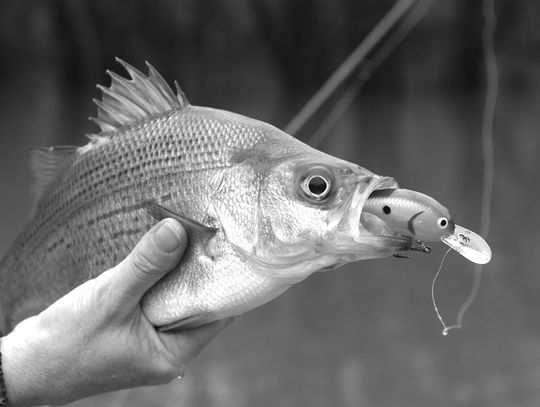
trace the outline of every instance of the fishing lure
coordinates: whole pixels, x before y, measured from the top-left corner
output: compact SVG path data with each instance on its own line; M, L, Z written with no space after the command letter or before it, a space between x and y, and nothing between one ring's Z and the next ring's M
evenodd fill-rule
M420 242L422 251L429 252L429 248L425 247L424 242L432 242L441 241L469 260L477 264L487 264L491 258L491 250L483 238L471 231L455 223L446 207L427 195L418 192L405 189L382 189L373 192L368 199L363 210L368 213L376 216L385 222L392 231Z

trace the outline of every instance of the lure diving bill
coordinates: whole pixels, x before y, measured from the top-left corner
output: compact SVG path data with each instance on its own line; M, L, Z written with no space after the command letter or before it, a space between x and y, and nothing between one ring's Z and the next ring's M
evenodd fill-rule
M375 216L385 221L389 228L397 233L423 243L441 241L472 262L479 264L485 264L489 262L492 254L489 246L484 239L477 234L455 223L448 209L432 198L422 193L405 189L394 189L388 188L375 191L369 197L364 207L364 212Z

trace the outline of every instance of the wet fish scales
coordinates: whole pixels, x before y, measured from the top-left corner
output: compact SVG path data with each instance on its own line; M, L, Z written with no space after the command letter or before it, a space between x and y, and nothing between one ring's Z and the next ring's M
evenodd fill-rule
M209 196L214 189L213 180L217 179L216 168L223 168L229 165L221 153L223 141L216 138L224 138L226 133L218 123L207 123L205 117L200 123L201 127L216 128L215 132L202 139L195 137L185 141L176 137L177 132L195 133L199 130L191 124L193 116L181 120L181 129L174 129L170 124L178 118L173 116L131 130L130 140L134 145L128 145L119 136L109 144L89 153L88 157L73 167L60 188L40 210L39 214L30 225L28 232L21 236L13 254L18 259L11 264L17 269L19 278L31 280L36 267L48 273L44 277L54 289L50 300L71 287L97 275L105 268L111 267L127 255L130 249L155 222L142 210L142 201L168 196L174 203L170 207L177 211L195 219L201 218ZM60 238L64 239L70 247L60 246L41 255L29 256L28 252L39 252L40 246L49 244ZM69 278L59 278L55 270L42 267L50 263L71 270ZM211 150L215 150L205 154L203 149ZM80 276L74 282L72 276ZM158 139L150 141L153 136Z

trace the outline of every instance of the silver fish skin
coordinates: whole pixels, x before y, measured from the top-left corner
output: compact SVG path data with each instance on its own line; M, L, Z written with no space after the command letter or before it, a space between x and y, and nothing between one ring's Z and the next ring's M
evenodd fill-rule
M226 111L190 105L178 86L176 95L150 64L148 76L119 60L130 75L130 80L110 72L112 86L102 89L96 121L102 129L86 146L37 149L29 154L29 163L34 175L32 190L34 201L31 220L0 264L0 329L6 332L22 319L39 312L75 287L119 263L156 221L145 209L145 203L153 201L173 212L216 230L207 240L190 235L187 252L178 267L153 286L142 300L143 311L152 324L163 329L186 328L245 312L272 299L317 270L328 269L356 260L385 257L410 248L411 239L394 235L375 221L365 225L361 221L362 208L371 191L398 186L392 178L378 176L364 168L315 150L269 124Z

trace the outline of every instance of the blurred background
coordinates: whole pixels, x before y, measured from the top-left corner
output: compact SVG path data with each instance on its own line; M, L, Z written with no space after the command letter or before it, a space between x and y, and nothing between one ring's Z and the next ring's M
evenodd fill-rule
M161 387L141 388L103 395L72 404L79 407L98 405L125 406L536 406L540 405L540 233L539 201L540 101L540 3L534 0L497 0L494 7L499 19L494 42L500 74L494 129L495 175L490 236L494 259L485 268L478 297L464 318L464 329L443 336L431 302L431 282L445 249L436 243L430 255L415 254L411 260L389 259L359 262L331 272L317 273L275 300L238 318L190 367L184 379ZM86 118L96 112L90 98L98 97L96 83L109 84L105 69L122 70L113 60L116 55L142 69L148 59L170 83L177 78L192 104L226 109L285 127L293 116L395 3L388 0L229 0L158 0L154 1L88 0L3 0L0 6L0 253L4 253L27 221L28 199L25 152L31 145L86 144L85 134L97 130ZM486 81L481 45L482 1L436 1L414 30L371 77L350 108L319 146L323 151L360 164L381 175L393 175L403 187L427 193L448 207L459 224L479 232L482 182L481 124ZM473 266L455 253L449 255L435 290L440 311L450 325L472 286ZM299 138L307 140L310 132L298 133Z

